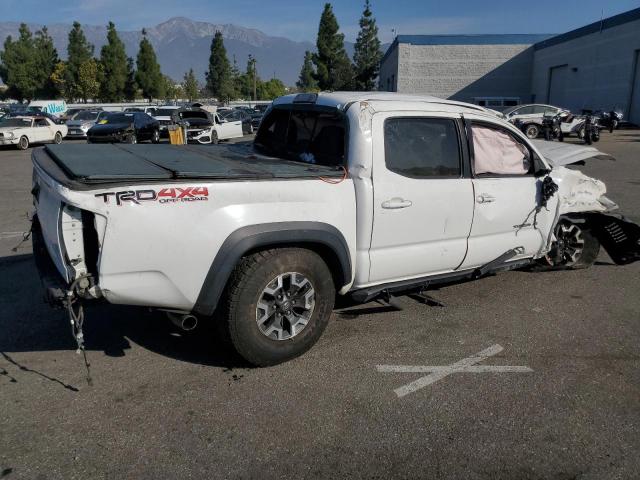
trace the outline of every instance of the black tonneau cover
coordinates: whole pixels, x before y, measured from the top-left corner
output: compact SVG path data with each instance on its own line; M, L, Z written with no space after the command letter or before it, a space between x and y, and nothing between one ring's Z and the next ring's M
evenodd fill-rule
M118 144L98 145L91 144L83 145L60 144L46 146L43 153L47 152L46 158L34 151L34 161L46 170L49 157L71 181L89 185L118 183L136 181L165 181L180 179L223 179L236 180L304 178L342 176L343 171L334 167L309 164L269 157L255 153L250 143L220 146L195 146L188 145L182 146L149 144L127 145Z

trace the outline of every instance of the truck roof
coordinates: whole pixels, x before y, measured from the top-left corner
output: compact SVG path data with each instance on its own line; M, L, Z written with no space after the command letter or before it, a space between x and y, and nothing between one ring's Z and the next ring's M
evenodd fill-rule
M320 92L315 97L315 101L310 100L302 103L312 103L318 105L342 109L354 102L367 101L373 103L393 102L398 104L417 103L421 103L421 109L437 111L449 111L462 112L466 111L487 113L495 115L492 111L480 106L463 102L443 99L434 96L406 94L393 92L382 92L378 91L368 92L359 92L338 91L334 92ZM291 94L277 98L273 102L274 105L283 105L296 103L300 102L303 95L312 100L314 94Z

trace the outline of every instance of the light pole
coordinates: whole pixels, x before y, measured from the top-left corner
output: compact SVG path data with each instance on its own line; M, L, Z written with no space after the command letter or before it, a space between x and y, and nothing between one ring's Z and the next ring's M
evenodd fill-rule
M254 104L257 100L257 82L256 78L257 76L256 63L256 59L251 55L253 54L249 54L249 61L252 66L253 74L253 94Z

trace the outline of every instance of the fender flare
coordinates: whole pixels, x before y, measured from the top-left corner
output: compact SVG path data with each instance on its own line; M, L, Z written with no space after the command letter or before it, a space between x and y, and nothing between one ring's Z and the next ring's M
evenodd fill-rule
M302 221L298 222L282 222L245 226L234 231L227 237L218 251L208 271L192 312L200 315L209 316L214 313L229 278L233 270L242 257L248 252L263 248L292 245L316 244L329 249L335 256L340 268L338 277L342 283L339 287L350 282L352 277L352 268L348 245L342 233L335 227L326 223Z

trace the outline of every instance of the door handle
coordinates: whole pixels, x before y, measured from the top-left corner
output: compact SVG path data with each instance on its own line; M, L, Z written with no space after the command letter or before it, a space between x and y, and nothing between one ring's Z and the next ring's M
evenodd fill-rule
M410 207L413 203L409 200L405 200L401 198L393 198L382 203L382 208L387 209L400 209Z
M477 204L478 203L488 203L493 202L495 201L495 197L492 196L487 194L481 194L476 197Z

